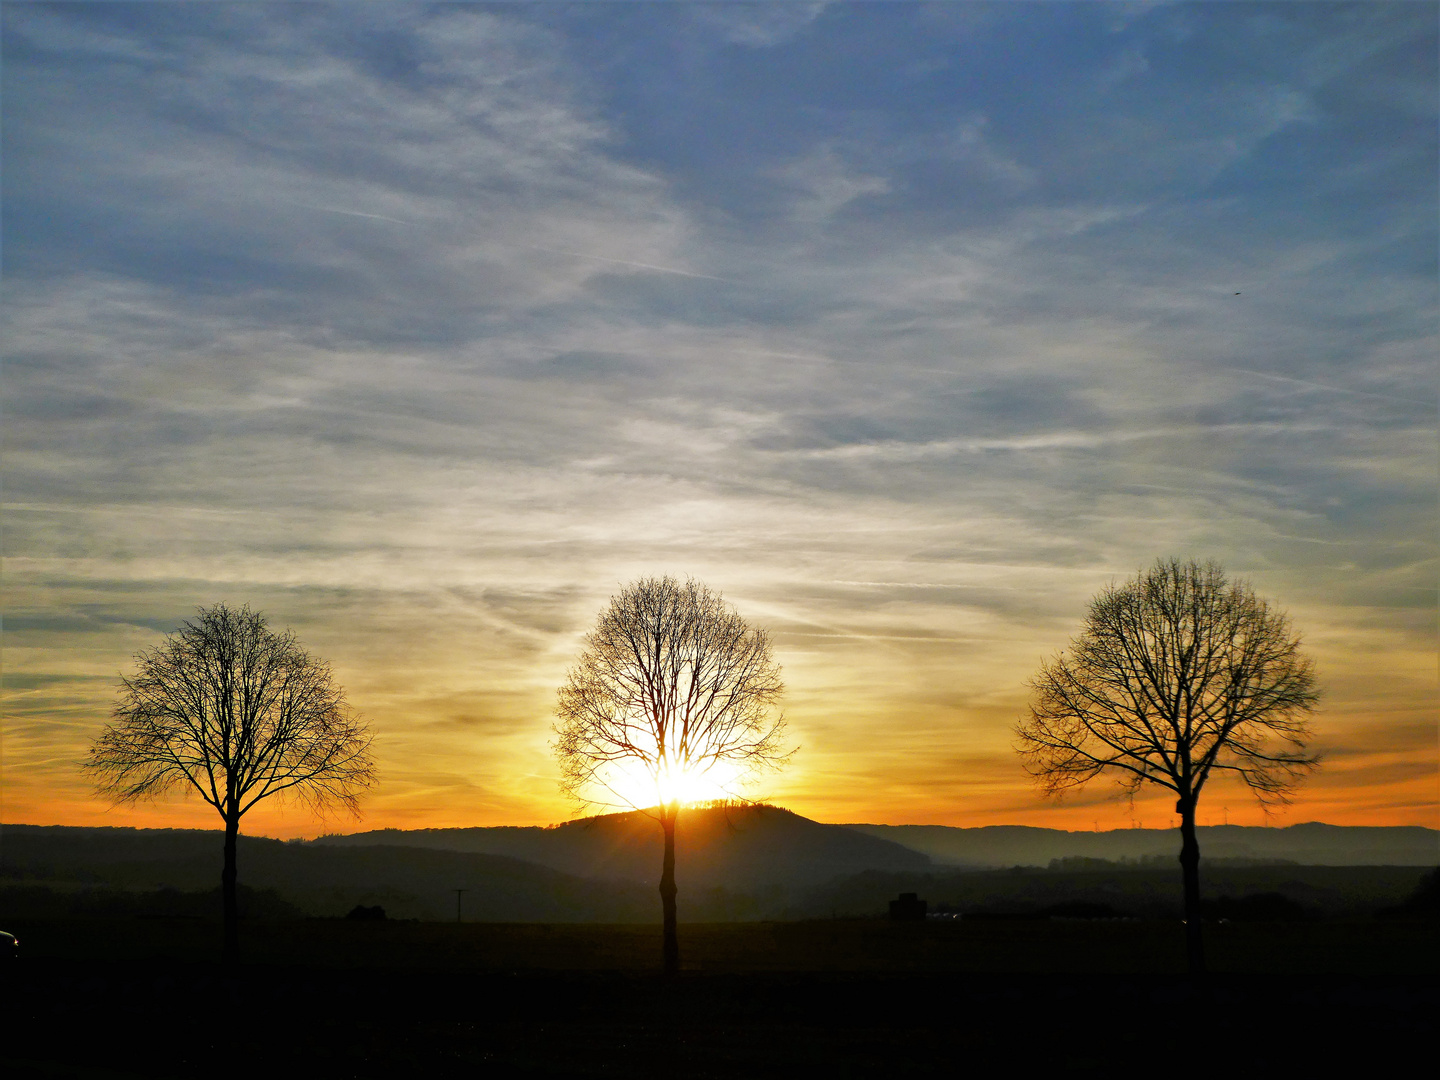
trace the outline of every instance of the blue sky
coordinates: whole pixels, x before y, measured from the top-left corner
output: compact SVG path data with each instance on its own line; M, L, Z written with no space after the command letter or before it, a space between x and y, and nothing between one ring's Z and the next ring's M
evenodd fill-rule
M384 783L369 804L372 825L529 823L564 817L548 747L554 692L606 597L642 573L700 577L774 634L799 754L767 794L822 820L1127 824L1138 815L1102 789L1057 809L1034 798L1009 746L1034 668L1078 631L1090 595L1163 556L1214 558L1291 612L1328 693L1314 730L1328 760L1291 811L1298 819L1435 824L1437 4L26 4L4 5L5 820L122 821L93 800L74 765L107 718L116 673L203 603L251 603L328 658L379 736ZM201 820L196 806L148 808L146 822ZM259 823L280 834L314 828L294 811ZM1228 820L1258 814L1235 792Z

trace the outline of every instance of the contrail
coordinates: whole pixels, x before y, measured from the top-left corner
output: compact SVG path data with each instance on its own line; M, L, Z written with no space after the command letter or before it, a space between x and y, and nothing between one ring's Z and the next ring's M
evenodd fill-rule
M1271 374L1237 367L1229 367L1230 370L1247 374L1267 380L1291 384L1329 392L1363 397L1412 405L1425 403L1393 395L1355 390L1347 388L1333 386L1308 380Z
M383 215L295 202L292 205L328 213L387 221L400 224L411 225L415 223Z

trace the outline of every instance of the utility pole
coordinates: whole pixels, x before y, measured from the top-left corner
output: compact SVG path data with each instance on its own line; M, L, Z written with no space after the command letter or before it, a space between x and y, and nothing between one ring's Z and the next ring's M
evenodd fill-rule
M468 890L461 888L453 889L457 895L456 922L459 923L462 921L462 901L463 893Z

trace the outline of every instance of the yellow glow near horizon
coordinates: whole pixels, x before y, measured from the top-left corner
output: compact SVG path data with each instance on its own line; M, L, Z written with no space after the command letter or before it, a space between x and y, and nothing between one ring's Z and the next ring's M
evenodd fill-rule
M622 806L644 808L673 802L689 805L736 797L741 778L738 770L729 762L716 762L707 766L671 762L652 772L643 761L617 763L605 780L610 792ZM605 792L597 791L596 796L604 801L609 797Z

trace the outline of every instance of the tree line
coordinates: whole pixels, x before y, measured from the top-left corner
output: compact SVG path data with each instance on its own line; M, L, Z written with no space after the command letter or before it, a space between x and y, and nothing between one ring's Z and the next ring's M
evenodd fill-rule
M1318 759L1307 750L1309 716L1319 699L1315 673L1285 615L1216 565L1170 558L1095 597L1078 635L1030 680L1031 708L1015 729L1017 751L1042 794L1056 799L1102 775L1115 776L1131 797L1149 784L1173 791L1179 816L1187 955L1192 972L1203 972L1196 807L1210 776L1226 772L1242 780L1264 805L1283 803ZM175 790L196 791L223 818L225 838L221 884L226 965L238 962L236 839L243 815L267 797L291 798L318 812L339 809L358 815L359 798L377 780L370 729L349 705L328 664L304 651L292 630L273 631L262 614L217 603L135 659L135 674L122 677L113 719L92 746L88 763L100 794L118 803L150 799ZM722 769L733 784L785 764L791 755L778 709L784 686L769 636L699 581L641 578L610 599L558 693L554 746L562 790L580 806L616 801L654 815L664 839L660 883L663 968L668 976L679 971L674 840L684 779ZM638 773L647 779L645 799L624 781Z

